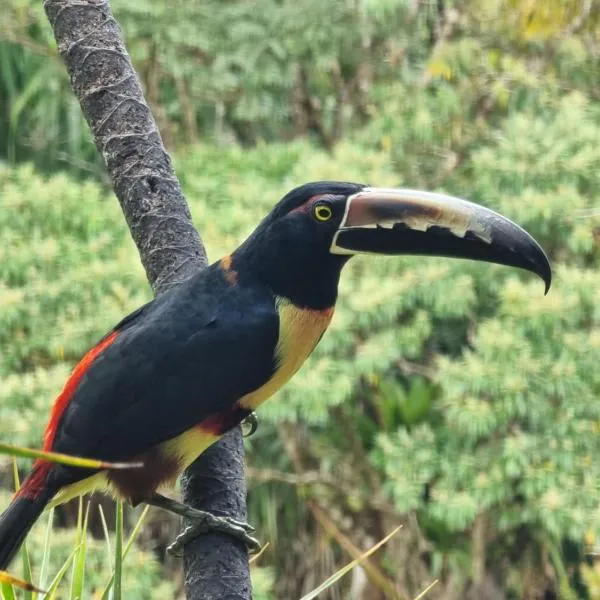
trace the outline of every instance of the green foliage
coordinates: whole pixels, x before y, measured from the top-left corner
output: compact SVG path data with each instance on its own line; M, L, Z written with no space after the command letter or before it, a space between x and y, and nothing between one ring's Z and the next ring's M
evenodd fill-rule
M0 0L0 11L2 18L0 25L0 135L0 155L10 161L18 161L28 157L34 157L40 165L57 165L77 171L101 173L99 159L77 102L72 93L68 76L55 48L52 32L47 24L42 3L23 0Z
M149 298L142 271L117 205L103 200L104 193L96 184L88 183L81 190L65 175L57 175L46 183L27 166L14 170L0 167L0 192L4 209L0 215L0 228L6 237L1 251L1 277L0 343L3 349L0 359L0 372L3 378L1 395L3 414L0 436L4 442L38 447L48 411L48 398L56 394L65 380L73 363L123 315Z
M252 591L252 596L254 600L272 600L273 586L274 576L273 569L268 567L251 567Z
M526 525L557 539L565 537L579 541L600 525L593 519L598 476L592 458L598 451L596 425L600 418L595 400L600 384L594 367L600 356L597 303L600 279L591 265L598 259L593 239L594 220L578 218L578 212L594 205L587 199L597 191L600 157L595 146L594 110L576 94L563 99L551 115L512 114L448 184L450 191L463 191L470 180L473 196L517 219L539 237L555 258L555 286L545 298L540 282L505 268L445 259L355 259L343 276L334 325L307 366L261 413L267 421L299 419L313 423L316 448L336 438L331 409L339 405L356 423L371 464L384 477L384 490L400 513L417 509L429 532L465 532L483 510L494 520L500 536ZM2 171L2 196L13 209L5 212L2 276L6 291L0 314L4 339L3 439L36 445L50 399L57 393L68 371L67 365L122 315L147 298L149 293L117 208L94 183L81 186L62 175L43 180L27 166ZM305 144L263 146L251 152L200 147L178 159L177 168L213 260L236 245L286 189L304 180L329 177L365 180L388 186L400 183L385 153L342 143L330 156ZM346 443L342 438L322 456L321 470L340 468ZM556 144L564 150L554 158L545 153L546 172L536 175L536 150ZM406 362L433 371L418 379L405 375ZM256 463L273 460L267 448L257 447ZM375 406L380 417L374 423L363 403ZM423 487L430 486L430 498L424 504ZM37 244L22 241L26 230Z
M556 279L548 297L531 276L501 267L441 259L355 258L343 274L334 323L309 363L283 391L261 411L261 429L249 443L251 466L280 481L253 485L249 509L261 532L279 550L263 558L269 567L255 571L256 597L300 597L348 560L339 549L328 550L311 522L308 499L318 502L347 527L348 536L367 547L393 516L418 525L391 544L379 566L409 598L417 595L434 576L440 576L439 593L483 596L469 587L477 579L501 582L506 598L534 598L560 591L562 597L587 597L579 574L585 549L598 538L598 410L600 345L598 217L600 190L600 113L597 65L600 13L590 0L459 0L424 3L410 0L206 2L117 1L113 4L167 144L192 143L177 153L176 167L212 260L233 249L285 191L301 182L323 178L440 189L481 202L511 217L538 238L552 259ZM37 447L52 398L58 393L74 362L117 320L151 296L117 203L101 184L81 179L87 172L99 180L99 163L53 45L40 3L27 0L0 0L0 155L12 164L26 158L49 171L66 162L72 172L44 175L30 165L0 166L0 361L1 441ZM84 589L106 584L107 568L100 566L101 544L88 540ZM57 533L57 559L46 568L50 580L70 554L65 532ZM125 562L123 596L129 597L131 571ZM195 143L213 136L219 145ZM40 565L33 540L33 567ZM594 573L587 572L593 597ZM145 583L155 576L139 571Z
M366 122L370 112L369 90L374 79L389 81L397 75L399 57L408 56L422 60L426 49L415 43L427 37L429 17L404 0L317 1L259 0L255 2L116 0L112 4L165 139L170 146L181 141L196 143L200 137L214 136L220 143L234 139L245 144L308 135L329 148L349 129ZM0 0L3 21L0 28L0 130L8 132L0 141L0 155L12 161L30 157L43 168L62 166L80 174L92 173L102 178L100 163L55 48L42 6L35 0ZM406 38L396 36L399 29L407 33Z
M254 2L115 0L113 7L165 139L169 145L212 137L222 143L233 139L244 144L308 135L327 148L375 116L382 117L371 129L380 144L403 142L392 151L402 170L417 184L423 176L442 177L465 152L489 133L489 124L511 111L551 100L574 87L594 93L599 11L590 0L553 0L541 3L524 0L466 0L433 3L408 0L281 1L261 0ZM30 157L45 168L62 167L103 178L101 165L54 45L42 6L34 0L0 0L0 131L0 155L12 161ZM402 115L403 127L394 126Z

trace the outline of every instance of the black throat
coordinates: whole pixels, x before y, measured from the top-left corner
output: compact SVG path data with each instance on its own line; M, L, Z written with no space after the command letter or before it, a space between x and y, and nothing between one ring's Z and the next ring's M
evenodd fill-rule
M320 248L316 245L302 248L302 252L297 252L295 247L282 240L272 239L266 240L258 236L252 236L232 255L234 268L242 274L247 274L257 278L271 289L274 295L286 298L296 306L316 310L322 310L334 306L337 300L338 286L341 270L349 257L332 255L327 248Z

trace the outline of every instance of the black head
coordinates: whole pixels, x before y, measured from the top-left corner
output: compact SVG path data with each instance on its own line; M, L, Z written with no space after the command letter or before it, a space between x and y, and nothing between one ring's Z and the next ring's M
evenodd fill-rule
M234 254L236 261L242 260L251 264L253 272L260 275L277 294L293 301L296 305L318 309L329 308L335 303L340 272L349 256L332 254L329 250L333 239L344 216L346 199L366 187L360 184L330 181L307 183L292 190L282 198L247 240Z
M351 256L358 253L381 254L411 254L467 258L519 267L536 273L545 280L547 292L551 278L550 265L542 249L528 233L501 215L474 203L444 195L413 190L372 188L361 184L323 181L303 185L291 191L280 201L235 254L236 260L244 263L279 295L286 297L297 305L318 309L330 307L335 303L341 268Z

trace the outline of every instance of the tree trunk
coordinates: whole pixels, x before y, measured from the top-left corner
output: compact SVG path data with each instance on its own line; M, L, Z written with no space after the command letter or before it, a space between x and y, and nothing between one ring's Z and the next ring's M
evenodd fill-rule
M135 72L107 0L46 0L44 6L55 36L59 51L67 67L74 92L80 103L98 149L104 158L113 186L138 249L149 281L157 294L171 286L179 284L193 272L206 266L207 260L202 242L192 223L188 207ZM189 468L184 478L184 499L190 504L207 511L225 512L236 518L245 518L245 491L242 438L238 429L227 435ZM247 551L227 535L214 534L199 537L185 548L186 590L188 598L246 600L251 597Z

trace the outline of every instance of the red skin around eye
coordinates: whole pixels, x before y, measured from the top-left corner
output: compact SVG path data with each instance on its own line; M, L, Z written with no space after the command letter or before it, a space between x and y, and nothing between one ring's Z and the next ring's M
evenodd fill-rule
M315 202L321 198L321 194L318 194L311 197L303 204L290 211L290 213L299 212L304 212L306 213L310 211Z

